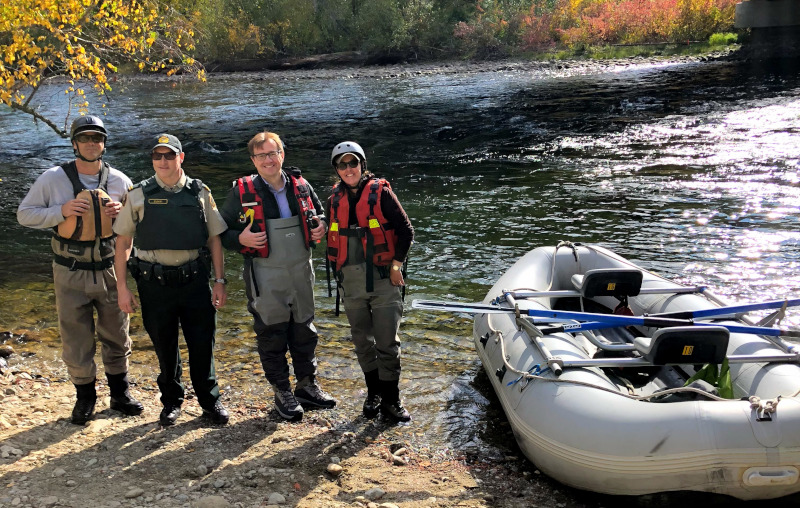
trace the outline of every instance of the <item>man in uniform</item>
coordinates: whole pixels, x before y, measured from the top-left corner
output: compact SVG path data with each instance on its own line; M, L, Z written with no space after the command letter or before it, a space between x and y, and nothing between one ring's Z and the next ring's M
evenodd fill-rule
M181 167L185 157L179 140L174 135L160 134L156 139L151 154L155 175L139 183L129 191L114 227L117 237L115 265L119 274L118 291L119 307L126 313L131 314L138 304L127 283L127 270L129 259L132 274L137 283L144 325L153 343L160 364L160 373L157 380L163 406L159 419L162 426L174 425L180 415L185 393L181 378L182 371L178 340L179 325L183 332L189 355L191 381L204 416L216 424L226 424L230 416L220 401L214 366L215 322L216 309L226 304L223 251L219 236L226 228L208 188L198 180L188 178ZM213 289L209 290L208 280L212 266L215 279ZM136 249L131 257L134 236L136 240Z
M144 406L129 393L128 362L131 351L128 316L117 307L116 273L113 264L114 238L110 231L110 222L120 213L120 201L131 184L129 178L103 161L107 131L101 119L95 116L82 116L72 123L70 134L75 160L49 169L39 176L18 208L17 217L21 225L38 229L55 228L51 244L54 253L53 274L63 358L71 380L76 388L77 400L72 412L71 422L82 426L93 416L96 400L95 330L101 345L101 354L111 395L111 408L129 415L140 415Z
M257 174L238 179L228 195L221 213L229 228L222 236L224 247L243 253L245 259L243 276L246 283L249 310L253 315L259 355L267 380L273 386L276 410L285 420L296 421L302 418L305 409L335 407L336 401L321 389L317 381L317 362L315 354L318 337L313 321L314 316L313 273L310 247L318 242L327 230L321 204L313 189L296 168L283 169L284 147L279 135L269 132L260 132L249 141L248 149ZM296 382L295 392L291 390L286 352L291 354Z

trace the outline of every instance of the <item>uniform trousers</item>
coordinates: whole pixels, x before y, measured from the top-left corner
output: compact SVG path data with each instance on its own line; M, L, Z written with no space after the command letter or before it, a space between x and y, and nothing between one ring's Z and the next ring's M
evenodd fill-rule
M401 371L400 358L401 351L398 333L403 311L403 304L400 288L392 285L388 277L382 278L379 270L373 267L374 273L374 291L369 294L366 290L366 263L342 266L341 275L341 288L343 292L343 302L350 326L352 339L359 364L363 372L370 372L377 369L381 380L388 381L399 381Z
M213 349L215 344L216 312L211 302L211 293L206 276L199 276L182 285L163 285L157 280L145 280L139 276L137 283L144 326L152 341L159 361L160 371L157 381L161 394L161 402L165 405L182 405L185 392L181 379L182 369L178 339L180 326L188 349L191 380L201 408L212 409L219 396L219 388L216 380Z
M96 351L95 332L101 345L101 357L107 374L120 374L128 371L128 360L131 353L131 341L129 335L129 316L120 310L117 300L116 278L113 266L101 271L83 270L71 271L66 267L54 263L53 268L56 303L62 347L62 358L66 365L71 381L77 385L92 383L96 379L97 368L94 358ZM96 322L94 318L95 310L97 314Z

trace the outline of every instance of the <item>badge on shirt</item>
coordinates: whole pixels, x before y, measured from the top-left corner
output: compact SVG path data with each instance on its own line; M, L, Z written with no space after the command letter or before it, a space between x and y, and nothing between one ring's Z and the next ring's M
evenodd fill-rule
M158 198L149 198L147 202L152 205L167 205L169 200L168 199Z

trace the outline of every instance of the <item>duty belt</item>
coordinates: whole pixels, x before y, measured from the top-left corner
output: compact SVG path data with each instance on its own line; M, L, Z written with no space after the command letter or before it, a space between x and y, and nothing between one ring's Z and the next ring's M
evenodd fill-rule
M171 266L147 262L131 257L128 263L129 269L135 280L156 281L162 285L171 286L182 286L202 275L207 275L207 271L202 260L196 259L179 266Z
M64 266L70 269L70 271L83 270L101 271L113 266L114 257L109 257L97 262L78 261L76 258L71 258L62 256L55 254L54 257L54 263Z

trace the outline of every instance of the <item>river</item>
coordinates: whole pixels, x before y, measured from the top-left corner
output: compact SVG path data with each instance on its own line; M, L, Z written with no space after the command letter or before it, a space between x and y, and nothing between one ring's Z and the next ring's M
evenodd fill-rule
M707 285L732 300L744 302L800 296L800 74L794 66L765 68L741 62L636 60L603 64L506 65L498 69L363 75L357 71L212 75L205 85L191 80L119 80L110 95L108 161L137 181L150 175L149 144L153 134L167 130L183 140L188 175L203 179L220 201L235 178L254 172L245 150L248 139L262 128L280 132L286 144L286 165L297 165L323 198L334 177L328 161L331 147L341 140L357 140L367 151L370 170L389 179L417 230L410 256L406 318L401 329L404 368L402 388L418 440L475 457L516 453L510 433L472 348L470 316L411 311L409 303L413 298L479 301L503 271L528 250L563 240L597 243L679 282ZM71 158L69 144L26 115L0 110L0 125L5 141L0 148L0 232L0 339L15 349L10 364L52 379L66 379L66 369L61 365L46 233L30 231L16 224L15 211L27 188L44 169ZM240 273L241 257L228 253L229 303L218 315L218 373L227 398L243 397L269 406L270 393L260 372ZM361 377L348 341L345 316L335 317L326 286L321 247L316 250L320 374L324 384L344 403L341 411L359 411ZM132 372L141 379L155 379L153 351L137 313L131 324L135 341ZM38 94L53 99L41 109L48 114L65 116L57 86L45 86ZM791 313L783 325L800 325L797 313Z

